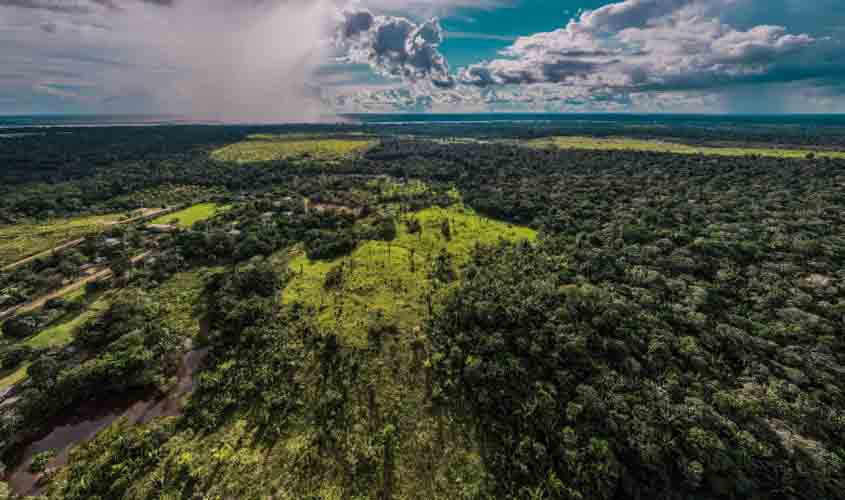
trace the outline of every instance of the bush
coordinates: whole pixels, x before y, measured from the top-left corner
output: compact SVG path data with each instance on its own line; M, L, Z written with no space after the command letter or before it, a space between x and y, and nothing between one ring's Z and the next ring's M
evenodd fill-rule
M330 260L351 254L357 246L358 242L355 236L347 233L324 231L316 235L314 234L309 235L309 239L305 242L306 252L308 257L313 260Z
M8 348L0 354L0 368L6 370L10 370L18 367L23 362L30 358L33 352L32 347L21 345L16 345Z
M23 339L32 336L37 332L39 325L37 318L33 316L22 316L7 320L3 325L3 332L4 336L14 339Z
M332 267L326 275L324 283L324 290L334 290L338 289L342 286L344 279L344 265L342 261L341 263Z
M68 303L65 299L59 298L52 298L45 303L45 308L53 310L56 309L63 309L67 307Z
M418 219L411 217L406 222L408 233L413 234L418 234L422 232L422 226Z
M29 470L32 474L38 474L42 473L46 470L49 463L56 455L55 451L51 450L48 450L43 452L39 453L34 456L30 465Z

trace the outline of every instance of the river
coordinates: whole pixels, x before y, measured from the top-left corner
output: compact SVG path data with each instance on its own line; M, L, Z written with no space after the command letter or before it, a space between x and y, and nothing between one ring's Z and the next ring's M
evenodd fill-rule
M158 418L176 416L180 414L185 405L185 398L194 388L194 376L208 352L208 348L191 351L184 355L178 371L176 382L164 396L156 399L136 400L131 399L91 402L78 409L73 416L59 423L50 433L28 445L20 455L21 459L16 466L8 470L4 479L14 494L22 496L42 494L45 485L39 484L40 475L30 473L29 469L34 456L42 452L52 450L57 454L48 464L48 468L59 468L67 465L71 449L76 445L91 440L101 431L123 417L131 424L143 424Z

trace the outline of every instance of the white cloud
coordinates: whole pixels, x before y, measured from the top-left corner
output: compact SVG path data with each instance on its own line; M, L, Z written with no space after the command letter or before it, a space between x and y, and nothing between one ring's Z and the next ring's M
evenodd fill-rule
M460 8L492 9L516 5L508 0L249 0L0 0L0 98L24 90L79 102L95 111L124 111L126 103L134 103L133 111L182 113L212 118L272 121L317 119L336 105L343 110L478 110L483 109L568 110L673 110L685 101L690 109L728 102L714 97L726 88L751 81L788 82L823 76L827 67L844 68L841 43L789 31L781 26L744 24L740 29L723 21L724 13L747 7L751 0L624 0L582 13L559 30L518 38L496 58L452 72L439 46L446 35L434 15L453 14ZM395 82L374 84L355 78L322 75L317 68L334 57L348 63L362 63ZM818 103L839 97L819 92L807 94Z
M703 14L722 1L686 0L628 0L585 13L562 29L521 38L502 52L502 58L470 66L460 73L459 80L464 83L478 85L556 83L567 85L632 91L644 88L676 88L680 86L718 84L765 73L782 58L812 46L817 41L807 34L793 35L780 26L759 26L743 31L722 23L719 19Z
M623 108L645 110L677 109L684 101L690 110L722 110L730 103L731 87L756 82L767 85L809 80L823 74L833 66L842 70L843 58L836 55L837 41L790 32L783 26L761 25L737 28L721 20L723 14L747 6L747 0L625 0L591 11L584 11L559 30L520 37L497 58L459 69L455 75L456 85L421 85L420 80L435 73L389 70L374 57L369 57L370 64L383 74L402 77L404 73L413 74L408 89L411 94L428 96L434 110L441 104L457 109L460 105L472 108L480 104L492 107L509 104L535 109L579 107L586 110ZM360 102L376 101L385 106L385 96L377 90L378 100L371 94L357 93Z
M443 31L437 18L417 24L404 17L382 16L373 15L369 10L344 10L334 38L336 48L343 54L339 60L351 63L368 64L378 73L384 76L399 78L411 84L447 88L455 84L445 59L438 49L443 39Z

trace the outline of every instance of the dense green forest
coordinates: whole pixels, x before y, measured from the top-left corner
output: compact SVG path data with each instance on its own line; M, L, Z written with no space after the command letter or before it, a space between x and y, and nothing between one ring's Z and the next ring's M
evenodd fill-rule
M74 217L108 215L125 220L82 235L83 243L0 270L0 319L4 336L0 349L0 443L9 495L39 495L51 499L445 499L486 500L597 499L844 499L845 486L845 160L811 153L842 149L845 133L836 129L612 127L608 124L201 127L47 129L40 135L0 140L0 225L4 235ZM799 158L533 147L530 139L573 135L668 140L690 145L799 148L809 153ZM232 157L260 138L262 148L290 136L298 156ZM84 436L60 440L55 429L84 429ZM332 147L366 140L366 149L328 151ZM133 210L162 210L148 220Z

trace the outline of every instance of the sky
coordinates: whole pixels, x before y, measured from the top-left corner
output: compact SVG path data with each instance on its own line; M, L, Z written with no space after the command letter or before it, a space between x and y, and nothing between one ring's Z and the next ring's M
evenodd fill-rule
M347 112L591 112L734 113L845 113L845 6L841 0L321 0L0 0L0 114L56 113L169 114L227 121L284 122L326 121Z

